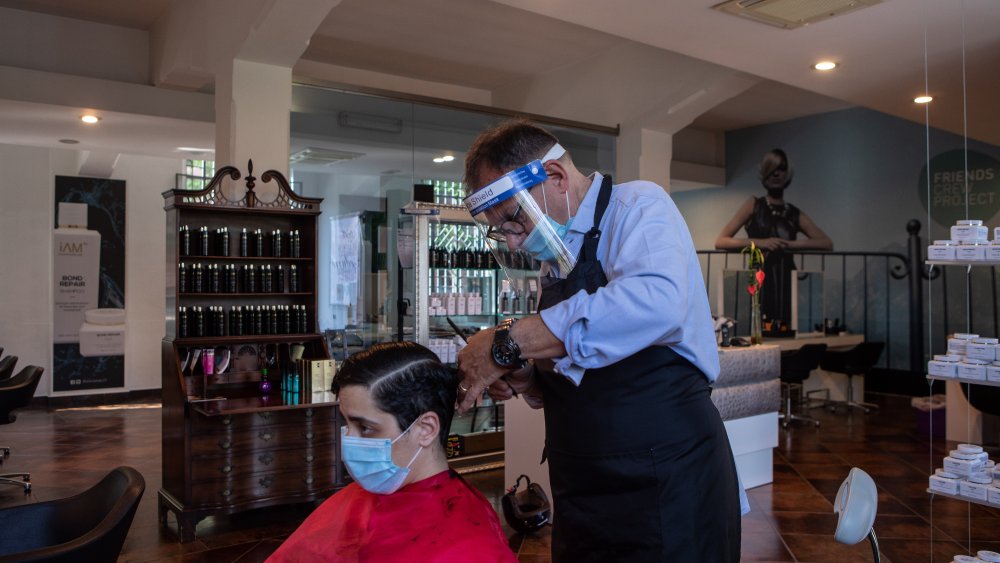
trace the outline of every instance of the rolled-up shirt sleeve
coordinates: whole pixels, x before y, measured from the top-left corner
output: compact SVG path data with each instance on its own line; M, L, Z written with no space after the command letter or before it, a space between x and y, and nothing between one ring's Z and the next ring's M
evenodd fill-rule
M591 295L583 291L541 312L542 321L564 343L567 355L555 361L555 370L579 384L586 370L610 365L654 344L667 344L681 341L690 309L687 302L691 275L693 249L686 226L672 201L665 195L644 195L608 209L598 253L609 282Z

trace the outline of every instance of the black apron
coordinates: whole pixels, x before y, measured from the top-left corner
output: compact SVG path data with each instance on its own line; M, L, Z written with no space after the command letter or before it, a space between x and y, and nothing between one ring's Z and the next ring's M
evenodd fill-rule
M707 377L690 362L666 346L652 346L605 368L587 370L579 387L558 374L541 372L538 379L543 389L547 455L554 506L551 559L555 562L671 561L739 562L740 552L740 501L735 466L722 418L709 398L711 390ZM611 196L611 177L603 177L592 229L587 233L576 265L565 279L545 278L538 309L549 308L582 290L593 293L608 282L597 256L601 220Z

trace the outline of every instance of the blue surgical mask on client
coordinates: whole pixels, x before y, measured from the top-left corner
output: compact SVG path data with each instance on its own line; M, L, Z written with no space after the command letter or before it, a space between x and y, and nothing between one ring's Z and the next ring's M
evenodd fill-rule
M370 492L378 494L391 494L398 490L402 485L410 471L410 467L424 447L419 448L405 468L395 464L392 459L392 445L408 432L416 420L409 427L394 439L382 438L368 438L347 436L347 426L341 427L341 447L343 461L351 476L361 487Z

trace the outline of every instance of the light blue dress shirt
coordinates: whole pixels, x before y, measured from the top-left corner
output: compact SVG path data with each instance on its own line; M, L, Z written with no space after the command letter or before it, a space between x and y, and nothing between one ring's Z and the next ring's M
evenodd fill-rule
M676 205L662 187L647 181L635 181L616 185L600 225L601 234L597 254L608 280L608 284L589 295L583 291L541 312L541 318L551 332L564 342L568 355L555 361L555 369L579 386L587 369L605 367L628 357L652 345L668 346L703 372L711 383L717 379L720 369L714 326L700 266L688 228ZM590 187L580 206L564 241L572 256L578 256L586 233L593 225L594 212L603 176L595 173ZM742 515L751 511L741 479L738 485ZM548 264L551 276L561 274Z
M608 280L608 284L589 295L583 291L541 312L541 318L552 333L564 342L567 355L555 361L555 370L579 385L587 369L604 367L624 359L652 345L668 346L693 364L714 383L720 370L714 327L701 270L689 231L677 207L663 188L649 181L636 181L615 185L600 226L601 234L597 254ZM594 173L592 183L573 220L564 242L573 257L579 254L585 233L592 227L594 212L603 176Z

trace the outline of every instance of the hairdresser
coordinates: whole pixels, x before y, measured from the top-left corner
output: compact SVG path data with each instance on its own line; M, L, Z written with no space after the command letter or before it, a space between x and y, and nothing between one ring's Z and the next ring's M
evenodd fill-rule
M501 322L495 329L479 331L459 354L459 411L467 411L487 388L494 399L507 400L517 391L531 406L544 408L547 455L554 506L551 559L556 562L605 561L739 561L741 491L724 425L709 396L719 365L713 326L700 269L686 224L663 187L640 180L614 185L610 176L582 174L554 135L525 121L515 119L481 133L470 148L465 163L468 209L500 261L513 250L524 250L543 263L539 314Z
M833 250L833 242L814 222L808 215L784 200L784 195L793 178L793 169L785 152L776 148L765 154L759 166L759 178L767 195L746 200L722 230L716 240L715 247L721 250L739 251L752 243L763 250L765 255L764 269L766 282L762 286L761 311L767 321L780 320L786 324L790 322L791 310L790 273L796 269L790 251L801 250ZM735 238L736 234L743 227L748 238ZM799 232L807 238L798 239Z

